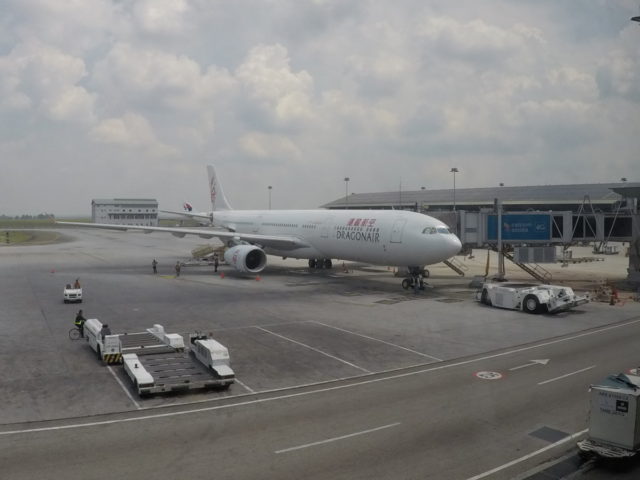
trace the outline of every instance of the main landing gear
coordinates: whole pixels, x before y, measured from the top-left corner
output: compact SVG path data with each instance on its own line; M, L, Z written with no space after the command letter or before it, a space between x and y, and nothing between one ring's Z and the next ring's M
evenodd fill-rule
M425 285L424 278L429 278L429 271L425 269L418 267L409 267L409 277L404 278L402 281L402 287L406 290L413 288L416 293L420 290L425 290Z
M332 267L332 260L330 259L309 259L309 268L312 269L331 269Z

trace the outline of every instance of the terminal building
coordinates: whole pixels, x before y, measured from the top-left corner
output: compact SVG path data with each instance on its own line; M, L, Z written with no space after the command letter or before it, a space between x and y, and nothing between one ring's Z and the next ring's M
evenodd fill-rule
M533 276L542 281L549 280L539 264L556 260L542 247L559 247L567 248L571 245L594 243L594 253L606 253L612 248L609 244L615 242L629 242L629 257L628 280L640 286L640 218L638 214L640 183L622 182L618 183L559 185L458 189L404 191L352 194L324 205L328 209L392 209L413 210L438 218L447 224L459 237L463 245L463 252L476 248L489 248L501 252Z
M91 203L92 207L92 223L115 224L122 224L144 226L158 226L158 202L154 199L139 199L116 198L112 199L93 199Z

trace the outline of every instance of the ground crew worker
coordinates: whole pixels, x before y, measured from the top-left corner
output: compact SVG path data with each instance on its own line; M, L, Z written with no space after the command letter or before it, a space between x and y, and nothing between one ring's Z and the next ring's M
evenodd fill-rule
M177 277L181 276L180 275L181 266L179 261L177 261L175 266L176 276Z
M100 332L103 343L104 341L105 335L111 335L111 331L108 325L109 324L103 324Z
M76 278L75 282L74 283L74 288L76 289L80 289L81 287L79 280L79 278Z
M80 336L83 337L83 332L84 324L86 320L84 316L83 315L83 311L79 310L76 316L74 323L76 327L80 332Z
M219 261L218 255L216 252L213 257L214 263L214 272L216 272L218 271Z
M153 273L156 274L157 274L157 265L158 263L155 258L154 258L152 262Z

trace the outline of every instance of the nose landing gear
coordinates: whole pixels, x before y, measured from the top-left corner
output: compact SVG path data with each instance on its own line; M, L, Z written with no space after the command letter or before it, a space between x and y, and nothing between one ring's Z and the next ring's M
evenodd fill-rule
M413 288L416 294L420 290L425 290L425 285L424 278L429 278L429 271L425 269L418 267L409 267L409 277L404 278L402 281L402 287L406 290Z

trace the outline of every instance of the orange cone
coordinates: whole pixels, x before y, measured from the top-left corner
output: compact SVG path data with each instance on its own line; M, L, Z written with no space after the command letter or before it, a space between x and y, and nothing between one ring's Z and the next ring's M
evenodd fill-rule
M260 276L256 276L256 279L254 280L259 281L261 280L261 277Z
M55 269L51 269L50 273L54 274L55 273Z
M221 272L220 274L220 278L223 279L224 279L225 275L224 272Z

